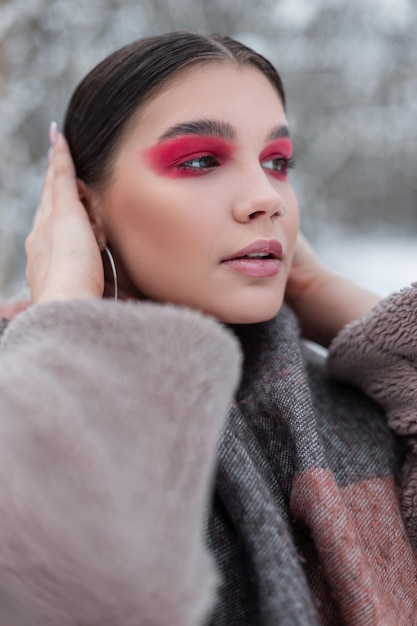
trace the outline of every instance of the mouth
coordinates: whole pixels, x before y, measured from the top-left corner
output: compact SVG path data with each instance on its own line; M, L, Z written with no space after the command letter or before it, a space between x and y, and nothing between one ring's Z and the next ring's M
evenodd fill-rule
M283 255L283 249L281 244L276 240L259 240L252 243L222 261L225 262L241 259L263 260L268 259L277 260L281 260Z
M257 240L223 260L222 263L231 269L237 272L251 277L262 278L266 278L274 276L280 271L283 254L283 249L281 244L276 240Z

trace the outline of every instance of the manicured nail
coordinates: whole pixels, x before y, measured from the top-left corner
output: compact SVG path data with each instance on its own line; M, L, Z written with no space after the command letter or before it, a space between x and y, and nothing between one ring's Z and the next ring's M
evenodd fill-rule
M52 121L49 128L49 140L52 147L56 144L58 137L58 125L56 121Z

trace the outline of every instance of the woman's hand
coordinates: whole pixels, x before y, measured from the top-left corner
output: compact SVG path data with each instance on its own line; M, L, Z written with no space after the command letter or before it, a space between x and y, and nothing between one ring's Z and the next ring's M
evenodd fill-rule
M39 206L35 218L33 228L26 241L27 264L26 275L31 291L33 303L80 298L102 298L104 286L103 268L100 251L85 209L79 197L74 166L65 137L52 128L51 136L52 148Z
M320 262L313 249L301 232L299 232L297 238L295 251L290 272L287 283L285 297L288 304L297 311L310 289L314 289L314 286L318 281L325 280L327 270L324 265Z
M287 284L285 297L287 302L298 316L303 334L307 338L326 347L346 324L364 315L379 302L380 298L356 285L347 279L327 269L319 260L314 251L301 232L298 236L294 257Z

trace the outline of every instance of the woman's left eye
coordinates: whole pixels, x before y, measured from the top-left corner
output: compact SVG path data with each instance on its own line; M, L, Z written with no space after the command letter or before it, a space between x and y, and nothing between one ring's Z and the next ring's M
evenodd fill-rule
M178 165L176 169L183 170L187 170L202 171L211 169L216 167L220 165L220 163L216 156L212 155L204 155L202 156L196 157Z
M279 157L270 158L262 162L262 167L274 173L284 177L288 175L288 170L294 167L295 163L292 157L288 158L288 157L279 156Z

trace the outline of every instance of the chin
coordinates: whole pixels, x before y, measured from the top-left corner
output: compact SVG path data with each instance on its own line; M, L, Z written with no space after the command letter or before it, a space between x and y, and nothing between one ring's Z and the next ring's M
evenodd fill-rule
M251 306L242 307L235 311L230 310L226 313L224 312L220 315L214 315L218 320L228 324L255 324L268 321L272 319L277 315L281 308L283 303L283 297L279 300L269 304L269 305L260 306L261 302L256 305L258 306L249 307Z
M257 315L240 315L236 317L232 317L231 319L227 320L221 320L230 324L255 324L259 323L266 322L274 318L278 311L273 314Z

